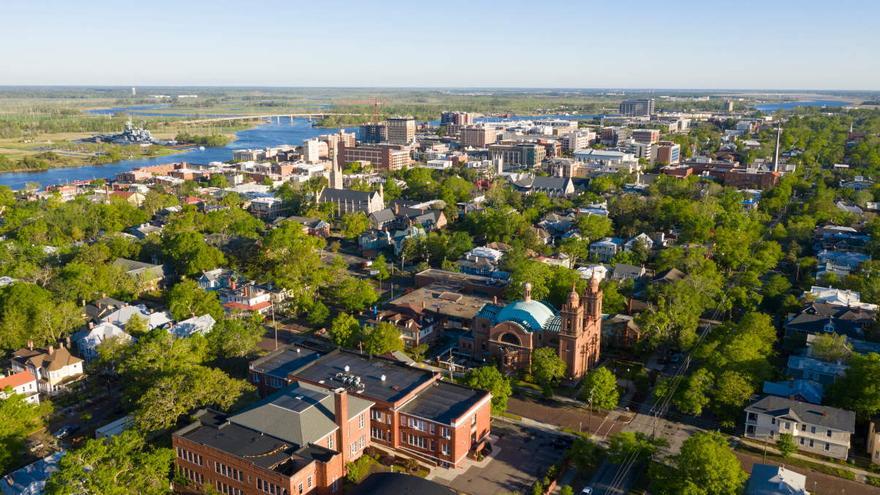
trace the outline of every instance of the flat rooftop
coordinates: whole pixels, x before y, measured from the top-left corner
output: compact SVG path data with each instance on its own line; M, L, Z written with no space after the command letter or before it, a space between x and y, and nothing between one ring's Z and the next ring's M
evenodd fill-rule
M490 396L488 392L446 382L438 381L400 409L404 413L440 423L450 425L480 401Z
M413 290L389 302L389 306L407 307L419 313L430 312L447 317L464 320L472 320L484 305L492 303L490 298L460 293L460 286L442 283L434 283L427 286Z
M434 379L434 373L414 368L388 359L377 357L370 359L356 352L337 350L322 357L294 373L294 378L300 378L333 389L339 387L350 387L350 383L342 381L347 377L359 377L362 388L352 392L372 400L390 403L396 402L404 398L414 390Z
M250 369L274 377L281 379L286 379L290 373L318 359L322 354L316 351L299 347L288 347L271 353L254 361L250 365Z

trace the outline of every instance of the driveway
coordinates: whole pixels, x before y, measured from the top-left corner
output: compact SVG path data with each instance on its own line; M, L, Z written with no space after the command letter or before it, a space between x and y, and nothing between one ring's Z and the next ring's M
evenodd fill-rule
M520 493L530 493L531 486L539 476L543 476L549 466L561 460L571 440L568 436L524 426L498 421L494 421L492 427L492 436L498 439L492 443L493 451L490 461L481 467L473 465L465 471L451 479L445 479L442 473L437 473L433 480L460 492L474 495Z

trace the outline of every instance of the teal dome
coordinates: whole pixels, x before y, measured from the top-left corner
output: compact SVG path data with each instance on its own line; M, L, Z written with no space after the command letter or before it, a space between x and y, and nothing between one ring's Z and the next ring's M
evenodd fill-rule
M528 301L519 301L511 303L501 309L496 316L495 323L496 324L506 321L512 321L525 326L527 330L534 331L540 331L546 328L556 315L548 306L540 302L533 300Z

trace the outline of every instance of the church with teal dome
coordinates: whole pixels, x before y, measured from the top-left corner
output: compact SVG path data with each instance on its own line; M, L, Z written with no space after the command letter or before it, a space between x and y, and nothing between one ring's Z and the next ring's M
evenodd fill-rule
M523 299L505 305L487 304L479 311L472 324L472 342L468 343L474 359L497 362L505 372L510 373L530 367L532 354L538 347L550 347L556 349L559 356L566 364L568 379L579 379L598 362L601 336L602 294L598 280L593 277L584 293L580 294L573 288L561 311L531 297L531 284L525 284Z

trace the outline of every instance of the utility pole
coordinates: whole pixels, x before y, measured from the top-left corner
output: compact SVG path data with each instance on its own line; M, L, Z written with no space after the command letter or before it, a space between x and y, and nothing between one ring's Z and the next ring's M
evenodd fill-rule
M278 333L277 324L275 320L274 305L274 300L270 306L272 322L272 324L274 331L274 345L276 351L278 348Z

